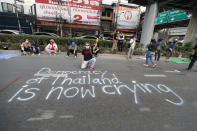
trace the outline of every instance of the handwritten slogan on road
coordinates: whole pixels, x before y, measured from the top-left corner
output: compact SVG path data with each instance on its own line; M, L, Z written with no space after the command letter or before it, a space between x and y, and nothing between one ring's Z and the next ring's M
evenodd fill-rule
M165 94L169 94L171 96L168 98L164 98L164 102L179 106L183 105L184 101L181 96L180 96L173 90L167 86L163 84L157 84L143 83L133 80L130 81L130 84L126 84L120 81L116 74L112 73L111 75L108 71L87 71L83 70L79 71L55 71L47 67L40 69L35 75L34 73L34 78L27 80L23 86L15 93L11 97L8 101L9 104L14 101L27 102L32 100L38 97L43 97L42 99L48 100L52 99L52 97L58 100L67 99L71 99L75 97L79 97L84 100L87 96L95 99L99 94L96 92L99 90L105 95L111 96L114 95L119 96L123 95L123 91L131 92L131 102L136 104L140 103L139 95L146 94L150 95L154 93L161 95ZM47 83L47 86L51 86L49 90L43 93L41 88L45 88L44 86L40 87L39 85L43 83ZM45 94L44 97L39 94Z

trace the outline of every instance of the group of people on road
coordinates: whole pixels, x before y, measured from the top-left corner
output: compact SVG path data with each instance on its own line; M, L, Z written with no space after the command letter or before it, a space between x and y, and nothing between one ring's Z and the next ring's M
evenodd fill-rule
M36 52L39 56L40 54L40 45L35 41L33 39L31 44L27 38L23 43L22 41L21 47L21 51L22 55L27 55L29 51L33 56Z
M95 67L96 58L99 50L98 45L99 38L97 38L95 43L92 45L86 41L84 49L82 51L81 65L81 69L84 69L90 67L91 70L95 70L94 65ZM146 67L150 66L148 64L150 58L150 60L154 69L156 66L155 61L159 61L160 59L163 41L162 43L162 39L160 39L156 42L155 38L154 40L153 38L150 43L147 47L148 49L146 53L146 58L144 66ZM27 52L30 52L33 56L36 52L39 56L40 54L40 46L37 41L32 40L31 44L27 38L21 45L21 51L23 55L27 55ZM58 50L58 49L57 45L53 39L51 39L49 43L45 48L45 52L51 55L54 54L55 56ZM133 36L134 37L130 39L129 44L129 48L127 56L128 60L131 60L133 55L136 44L137 37ZM78 52L77 48L77 44L73 40L71 44L68 48L67 52L67 56L70 56L70 54L74 54L75 58L77 57L77 52ZM196 61L197 59L197 43L196 45L193 49L192 55L190 57L191 61L187 69L190 70ZM167 50L167 54L166 58L169 59L169 57L171 57L175 49L176 43L175 39L173 42L169 43L168 49ZM114 38L115 42L118 42L118 39L120 39L124 38L123 35L124 34L117 36L117 34L114 34ZM122 47L123 41L120 42L119 50L122 51Z

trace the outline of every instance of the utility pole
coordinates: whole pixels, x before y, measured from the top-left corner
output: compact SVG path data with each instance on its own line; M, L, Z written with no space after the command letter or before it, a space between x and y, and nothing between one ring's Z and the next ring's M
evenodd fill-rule
M69 19L70 23L70 34L72 38L72 24L71 13L71 9L69 0L67 0L68 4L67 7L68 9L68 13L70 17L70 21Z
M118 15L119 11L120 0L118 0L118 3L116 5L116 19L115 26L115 30L117 30Z
M20 21L17 8L18 8L16 2L16 0L14 0L15 7L15 11L17 18L18 25L19 31L19 33L22 33Z
M58 24L59 22L59 27L60 33L59 33L61 37L63 36L63 32L62 25L63 27L62 22L61 10L62 0L58 0L58 5L60 8L59 7L60 11L59 18Z

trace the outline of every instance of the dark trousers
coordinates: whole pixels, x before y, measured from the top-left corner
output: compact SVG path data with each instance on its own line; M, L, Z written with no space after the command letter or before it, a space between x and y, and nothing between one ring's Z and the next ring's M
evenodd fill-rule
M193 66L197 59L197 56L192 58L190 63L188 67L188 70L190 70Z
M170 57L172 56L173 52L171 49L167 49L167 56Z
M160 50L156 50L158 51L155 53L155 62L156 60L159 61L160 57Z
M121 51L122 53L123 45L123 41L118 41L118 51Z
M75 55L74 52L74 50L72 49L68 49L67 54L69 56L71 52L73 54L76 56L77 56L77 50L75 51Z

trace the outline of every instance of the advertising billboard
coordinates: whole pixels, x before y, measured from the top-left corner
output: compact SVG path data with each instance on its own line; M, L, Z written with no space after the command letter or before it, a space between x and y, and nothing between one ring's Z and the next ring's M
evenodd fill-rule
M117 28L120 29L136 29L139 23L140 15L140 10L132 8L124 7L120 6L119 9L117 21Z
M94 25L99 25L100 23L100 5L102 4L102 0L36 0L36 5L37 17L41 19L45 19L52 20L57 18L61 18L69 23L79 24Z

